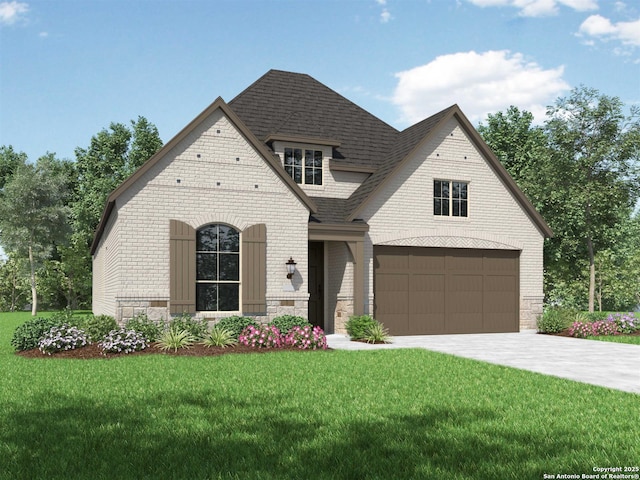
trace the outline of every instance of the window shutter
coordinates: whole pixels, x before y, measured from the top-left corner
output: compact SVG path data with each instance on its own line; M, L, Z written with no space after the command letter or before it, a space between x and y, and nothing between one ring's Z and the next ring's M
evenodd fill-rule
M191 314L195 313L196 264L195 255L196 234L194 229L186 223L176 220L170 220L170 314L176 314L187 313Z
M256 224L248 228L242 232L242 275L241 279L242 287L242 306L243 314L266 314L266 224Z

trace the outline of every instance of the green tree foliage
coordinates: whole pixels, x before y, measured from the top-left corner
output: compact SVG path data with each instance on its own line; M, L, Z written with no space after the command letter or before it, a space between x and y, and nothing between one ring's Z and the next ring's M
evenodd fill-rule
M620 293L637 291L638 281L625 273L635 271L630 262L638 253L638 243L620 240L633 238L631 216L633 205L637 201L640 188L637 166L640 155L640 126L637 113L633 108L630 115L623 115L624 106L618 98L605 96L593 89L582 87L572 90L568 97L559 99L548 110L544 127L533 126L533 115L511 107L507 112L489 115L486 125L478 127L482 136L546 220L554 232L554 237L545 242L545 293L547 300L576 308L588 308L593 312L596 295L596 283L601 306L619 308L633 305L633 296Z
M512 105L507 111L488 115L486 124L480 124L478 130L492 150L523 191L539 211L543 210L546 193L543 187L545 174L548 164L549 152L547 146L547 138L543 129L533 124L534 118L530 112L520 110Z
M548 213L557 219L556 236L551 242L557 256L565 259L586 258L589 270L588 291L588 308L590 312L594 311L596 280L595 258L598 253L613 248L620 229L628 220L640 192L640 180L637 169L640 133L640 119L634 110L628 117L623 112L623 105L619 98L600 94L596 89L581 87L573 90L568 97L558 99L555 105L548 109L545 130L548 137L551 155L551 166L555 174L550 176L549 181L553 184L548 201Z
M25 163L18 166L15 172L5 184L0 202L0 243L6 251L12 252L19 258L28 258L32 305L32 314L36 316L38 304L36 272L42 263L50 257L56 245L64 243L68 230L68 207L64 205L67 198L67 179L62 172L63 168L52 153L39 158L36 164Z
M23 152L15 152L12 146L0 146L0 192L1 192L5 184L14 173L19 166L25 164L27 160L27 155Z
M15 311L21 309L24 305L28 303L29 285L24 273L27 269L22 260L11 254L9 254L8 258L4 260L0 260L0 311Z
M131 121L131 129L122 123L112 123L108 129L104 129L92 138L88 149L77 148L75 152L78 175L78 183L73 208L73 219L74 239L78 244L78 254L90 245L96 228L105 207L108 195L156 152L163 146L156 127L144 117L138 117L138 121Z

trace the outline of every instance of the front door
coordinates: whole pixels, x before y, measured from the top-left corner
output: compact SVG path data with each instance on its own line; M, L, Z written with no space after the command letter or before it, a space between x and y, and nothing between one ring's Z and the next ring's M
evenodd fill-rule
M324 242L309 242L309 256L308 260L309 270L309 305L308 320L312 325L324 328Z

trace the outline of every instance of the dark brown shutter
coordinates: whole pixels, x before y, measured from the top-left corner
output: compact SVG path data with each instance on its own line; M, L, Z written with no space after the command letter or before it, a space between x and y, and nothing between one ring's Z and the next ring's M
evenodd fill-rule
M170 220L170 314L190 313L191 314L195 313L196 263L195 257L196 235L195 229L183 222L176 220Z
M241 281L242 283L242 306L243 314L266 314L266 224L256 224L248 228L242 232L242 260L243 264Z

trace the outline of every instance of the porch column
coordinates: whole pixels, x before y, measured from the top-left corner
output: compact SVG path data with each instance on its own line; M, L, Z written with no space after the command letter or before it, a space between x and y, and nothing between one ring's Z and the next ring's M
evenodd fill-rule
M346 242L354 260L353 297L353 314L358 316L364 314L364 241L349 241Z

